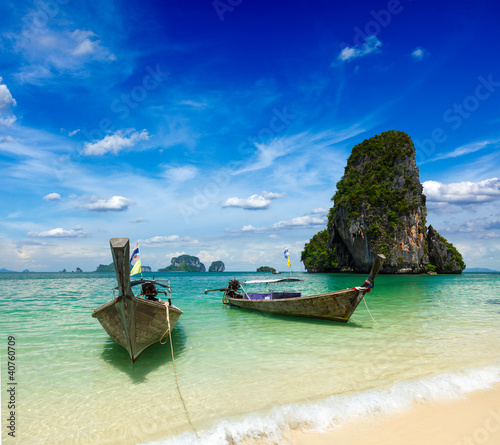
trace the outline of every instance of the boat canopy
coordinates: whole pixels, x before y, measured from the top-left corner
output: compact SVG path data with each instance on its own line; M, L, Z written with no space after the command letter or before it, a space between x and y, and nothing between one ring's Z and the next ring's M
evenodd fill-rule
M279 279L259 280L252 280L244 281L243 284L253 284L272 283L289 282L293 282L304 281L298 278L281 278L283 279Z

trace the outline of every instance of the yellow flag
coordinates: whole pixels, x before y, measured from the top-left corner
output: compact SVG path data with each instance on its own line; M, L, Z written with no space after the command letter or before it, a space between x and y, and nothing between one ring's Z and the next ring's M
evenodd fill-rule
M132 269L130 274L131 276L137 274L141 273L141 261L140 256L136 261Z

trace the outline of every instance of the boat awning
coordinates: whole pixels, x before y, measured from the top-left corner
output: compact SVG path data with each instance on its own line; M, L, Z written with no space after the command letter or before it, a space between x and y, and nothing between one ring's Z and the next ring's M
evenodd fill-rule
M280 279L260 280L252 280L244 281L243 284L254 284L271 283L290 282L294 282L303 281L303 280L296 278L284 278Z

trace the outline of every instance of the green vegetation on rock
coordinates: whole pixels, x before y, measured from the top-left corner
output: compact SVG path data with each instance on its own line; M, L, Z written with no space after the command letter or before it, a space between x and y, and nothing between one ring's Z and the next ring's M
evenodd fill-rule
M222 272L225 270L225 266L223 262L221 261L213 261L208 270L208 272Z
M338 262L336 256L335 250L328 247L329 237L328 229L324 229L312 237L308 244L307 242L301 254L301 260L308 271L313 272L330 272L337 271L339 268Z
M205 272L206 270L204 264L200 262L199 258L194 256L183 254L182 256L171 258L171 265L165 268L159 269L158 272Z
M164 268L158 269L158 272L199 272L200 270L198 267L191 265L183 263L182 264L176 265L171 265Z
M415 149L410 137L406 133L398 131L389 131L363 141L354 147L348 159L343 178L337 183L337 190L333 198L334 204L329 216L329 223L333 224L336 217L339 213L346 213L349 223L362 221L366 227L369 245L372 252L382 253L389 258L391 252L395 233L404 229L405 218L424 204L424 198L422 194L422 187L417 177L411 175L412 166L410 160L414 163Z
M445 245L448 250L452 255L454 260L459 267L463 270L466 269L466 265L464 261L462 256L454 246L453 244L448 241L442 236L438 234L440 241ZM448 266L448 269L452 269L452 263L451 266Z
M97 268L95 272L115 272L114 264L112 263L108 265L106 265L100 264Z
M256 269L257 272L263 272L272 273L276 272L276 269L273 268L268 266L262 266Z

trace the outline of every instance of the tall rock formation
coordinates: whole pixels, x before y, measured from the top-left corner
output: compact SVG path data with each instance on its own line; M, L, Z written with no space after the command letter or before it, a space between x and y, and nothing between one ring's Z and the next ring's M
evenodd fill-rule
M208 272L224 272L225 268L225 266L223 262L221 261L213 261L208 270Z
M171 258L171 265L165 268L157 270L160 272L206 272L205 265L201 263L198 257L183 254L182 256Z
M329 214L328 227L329 242L325 257L330 262L325 269L336 265L341 270L349 269L358 272L369 272L376 254L384 254L386 258L382 271L386 273L422 273L428 264L434 265L441 273L460 273L465 266L460 255L453 246L433 230L432 246L440 245L428 251L426 235L426 204L419 178L419 171L415 161L415 149L410 137L406 133L397 131L388 131L364 141L353 148L343 176L337 185L337 191L333 197L334 205ZM302 260L306 266L311 263L310 245L303 253ZM317 264L311 270L322 270ZM452 257L456 259L454 265L450 267ZM449 267L437 266L441 262ZM319 252L314 252L317 258Z

